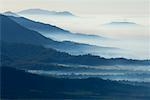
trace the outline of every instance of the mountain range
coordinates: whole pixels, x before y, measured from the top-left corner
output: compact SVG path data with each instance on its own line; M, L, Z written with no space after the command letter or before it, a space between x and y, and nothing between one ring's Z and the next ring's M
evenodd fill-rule
M67 11L58 12L54 11L50 11L41 9L26 9L28 10L23 10L16 13L20 14L24 14L35 15L40 15L53 16L63 16L74 17L76 16L71 13Z
M122 58L106 58L99 56L95 56L91 54L96 51L102 53L100 54L108 53L118 50L118 48L104 47L68 41L64 41L60 42L44 36L46 30L46 34L59 34L63 33L64 35L75 34L71 32L52 25L42 23L33 21L13 14L13 13L8 12L3 15L0 14L0 21L1 25L0 32L0 45L1 49L0 56L1 66L0 64L1 80L0 84L1 86L1 93L0 98L5 99L58 99L97 99L104 100L108 99L121 100L132 100L136 99L149 100L150 96L150 88L143 85L137 86L138 85L125 84L125 82L121 82L101 79L102 78L87 78L83 79L63 78L59 78L55 76L34 74L29 72L30 69L37 70L45 70L47 71L53 69L55 72L58 68L61 69L63 65L69 66L73 65L75 69L78 66L89 66L95 68L102 67L110 67L117 66L119 71L119 66L136 68L134 67L143 66L148 67L150 64L150 60L137 60ZM78 34L77 37L81 36L86 37L82 34ZM94 35L90 35L88 36L96 38ZM65 70L64 66L62 70ZM86 70L90 70L87 67Z
M20 66L17 64L23 64L23 66L30 65L28 64L32 65L31 61L32 62L34 67L34 64L43 63L44 65L52 63L63 64L68 64L85 65L92 65L96 66L101 65L105 65L109 66L116 65L150 65L150 61L148 60L136 60L121 58L113 58L107 59L102 57L90 55L91 54L85 55L81 55L77 56L69 55L68 53L60 52L50 48L45 48L41 46L39 46L27 44L10 43L2 42L1 47L2 47L1 52L2 61L8 62L1 65L8 66L9 66L9 64L17 66Z
M3 24L1 30L1 36L2 36L1 40L7 42L22 43L38 45L42 45L46 47L55 49L60 51L67 52L71 54L77 55L82 54L86 54L91 53L95 54L101 51L100 53L107 50L109 51L118 50L117 48L107 47L103 47L92 45L79 43L67 41L60 42L52 40L52 39L44 37L44 36L37 32L33 30L26 28L19 24L14 21L8 17L3 15L1 15L1 23ZM50 30L63 31L67 32L67 31L60 29L56 27L50 26L48 24L48 27L53 27L48 29ZM18 18L17 16L16 18Z
M87 41L92 40L90 41L95 40L105 40L106 38L101 36L95 35L85 34L77 33L73 33L67 30L65 30L56 26L48 24L46 24L41 22L37 22L23 17L16 17L16 14L15 13L11 12L10 13L10 14L7 13L6 15L10 15L9 18L13 20L23 26L29 29L34 30L38 32L47 37L57 40L66 41L71 41L69 40L76 42L80 42L82 40ZM4 15L6 14L4 13L3 13ZM14 16L12 15L14 14Z

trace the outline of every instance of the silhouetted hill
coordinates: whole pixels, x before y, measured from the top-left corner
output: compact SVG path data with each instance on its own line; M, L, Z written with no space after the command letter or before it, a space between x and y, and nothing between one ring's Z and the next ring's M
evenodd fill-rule
M1 40L6 42L15 43L23 43L27 44L42 45L46 47L56 49L61 51L68 52L72 54L85 54L90 53L95 51L91 51L92 49L90 48L94 48L93 49L98 51L101 50L112 50L116 48L114 48L100 47L92 45L84 44L77 43L68 41L62 42L55 41L51 39L45 37L39 33L37 32L26 28L17 23L6 16L2 15L0 15L1 19L0 23L1 22L2 23L1 30L0 35L1 33ZM61 28L60 30L62 31Z
M27 28L33 30L41 32L40 31L46 32L50 32L52 35L53 31L55 33L65 33L68 34L66 33L70 34L70 32L66 30L64 30L56 26L42 23L40 22L33 21L29 19L22 17L18 17L20 18L13 16L8 16L8 17L21 25Z
M120 100L120 98L131 99L139 98L143 100L148 100L150 97L150 92L149 88L140 87L129 85L122 84L112 81L93 78L83 79L72 79L58 78L42 76L32 74L25 72L26 71L16 69L9 67L2 66L1 68L0 66L1 76L1 98L4 99L36 99L34 98L43 99L98 99L105 100L111 98L111 99Z
M16 44L2 43L1 49L1 53L2 57L0 58L5 59L1 61L3 65L3 61L5 61L6 62L8 58L8 62L11 63L11 60L12 62L12 64L25 63L31 62L38 63L47 63L45 64L51 63L55 63L70 64L74 64L91 65L150 65L150 61L148 60L136 60L121 58L114 58L108 59L97 56L93 56L89 54L87 55L73 56L66 53L60 52L53 49L51 49L45 48L41 46L37 46L25 44ZM12 59L13 60L15 61L13 63ZM5 66L5 64L9 65L6 63L4 63Z
M54 41L47 38L46 38L40 34L36 32L23 27L10 19L8 17L1 15L0 16L1 20L0 21L1 25L2 23L1 28L1 40L4 41L12 43L14 42L15 43L25 43L29 44L42 45L47 44L54 43Z
M29 19L22 17L18 17L20 18L16 17L10 16L8 17L13 20L23 26L29 29L34 30L40 33L45 36L50 37L48 38L53 38L59 40L69 40L79 42L76 40L80 40L84 39L85 41L89 39L90 40L97 39L101 40L103 39L107 39L105 38L100 36L87 34L75 33L70 32L70 31L59 28L59 27L48 24L43 23L39 22L36 22Z

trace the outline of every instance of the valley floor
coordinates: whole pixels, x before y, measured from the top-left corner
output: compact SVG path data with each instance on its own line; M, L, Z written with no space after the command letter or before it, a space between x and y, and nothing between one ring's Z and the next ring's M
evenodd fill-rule
M42 99L89 99L114 100L149 100L150 98L150 88L141 86L134 86L126 84L119 83L114 81L107 80L103 80L98 78L76 79L59 78L43 76L33 74L25 72L24 70L20 70L10 67L1 67L2 83L1 82L2 89L1 98L4 99L37 99L35 98Z

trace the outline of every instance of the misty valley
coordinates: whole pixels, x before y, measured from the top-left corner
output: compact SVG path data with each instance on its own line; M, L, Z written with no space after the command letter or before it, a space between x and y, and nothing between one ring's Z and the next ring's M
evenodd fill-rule
M1 50L0 55L1 64L0 68L1 74L1 96L2 100L17 99L35 99L44 100L42 99L55 100L59 99L62 100L69 99L74 100L78 99L101 100L150 100L150 68L149 43L148 45L149 40L147 35L148 27L134 22L120 21L112 21L113 17L109 16L107 17L111 19L111 22L102 22L108 18L101 16L94 17L92 16L79 16L68 11L51 11L40 9L28 9L17 12L8 11L0 14L0 24L1 22L0 31L0 44ZM142 30L143 37L139 34ZM136 32L135 36L130 34ZM98 20L103 23L97 23Z

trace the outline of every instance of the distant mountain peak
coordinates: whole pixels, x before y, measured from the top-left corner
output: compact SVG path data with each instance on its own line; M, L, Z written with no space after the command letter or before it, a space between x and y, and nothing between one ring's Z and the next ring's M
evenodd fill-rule
M115 21L108 23L104 24L104 26L142 26L134 22L122 21Z
M9 11L5 12L2 14L8 16L20 17L20 16L13 12Z
M108 24L130 24L135 25L137 23L131 22L123 21L120 21L116 22L112 22Z
M134 22L124 21L114 21L109 23L103 24L103 25L110 28L112 27L113 28L117 27L122 28L131 28L135 27L139 27L143 26Z
M59 12L57 11L51 11L43 9L35 8L36 9L31 9L23 10L17 13L20 14L30 14L35 15L39 14L46 15L61 16L76 16L71 13L72 12L66 11Z

